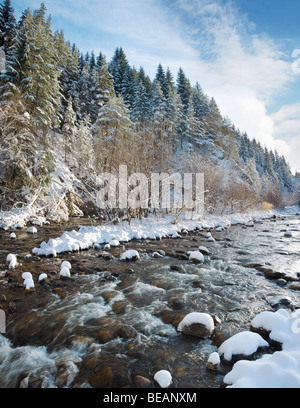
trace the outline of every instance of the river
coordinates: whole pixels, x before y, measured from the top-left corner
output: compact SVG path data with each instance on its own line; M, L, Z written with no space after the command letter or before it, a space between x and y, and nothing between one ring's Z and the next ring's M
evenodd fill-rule
M25 257L31 250L42 242L60 235L63 231L90 224L90 220L74 219L65 224L43 226L37 235L28 235L24 230L18 230L16 239L11 240L9 232L1 232L0 265L0 302L7 315L7 333L0 337L0 387L88 387L103 388L136 387L138 375L143 377L143 386L158 387L152 376L160 369L171 371L173 379L172 388L220 388L223 377L231 368L222 363L216 373L206 369L208 357L225 339L242 330L249 330L251 319L261 311L284 307L292 310L300 308L300 216L286 216L255 223L253 227L237 225L221 231L210 230L216 242L207 242L206 231L196 231L184 234L178 239L167 238L160 240L135 240L109 251L111 258L104 258L98 248L53 258ZM175 321L191 312L204 312L214 316L216 331L211 339L201 339L177 333ZM34 292L24 294L21 275L25 271L31 272L35 278L44 271L50 277L45 284L37 284ZM195 250L204 245L209 251L203 264L195 264L188 260L187 251ZM62 259L72 263L72 279L64 282L57 276ZM141 256L138 261L125 263L119 260L119 254L126 249L137 249ZM17 253L20 264L17 270L8 272L6 258L8 253ZM292 231L292 237L284 237L285 231ZM161 251L162 256L152 257L156 251Z

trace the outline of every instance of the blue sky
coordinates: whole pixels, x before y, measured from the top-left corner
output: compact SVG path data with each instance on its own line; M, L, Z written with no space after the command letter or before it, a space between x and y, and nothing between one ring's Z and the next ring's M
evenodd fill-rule
M269 148L276 149L287 157L293 170L300 170L300 59L295 58L298 54L294 50L300 49L300 2L295 0L100 0L45 0L46 7L52 18L52 30L63 28L66 38L74 43L84 52L93 50L97 53L101 50L110 60L116 47L123 47L130 64L138 67L143 66L147 74L153 78L159 63L171 69L175 78L181 66L193 85L197 80L208 95L215 98L224 116L228 116L236 126L258 140ZM33 10L40 6L41 0L12 0L17 16L28 6Z

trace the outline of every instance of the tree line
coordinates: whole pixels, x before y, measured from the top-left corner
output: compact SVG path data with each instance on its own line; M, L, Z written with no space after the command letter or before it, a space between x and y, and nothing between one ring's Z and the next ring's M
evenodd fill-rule
M237 129L228 119L222 116L215 100L206 95L198 82L193 86L181 68L175 79L169 69L159 64L153 81L142 67L138 69L130 65L122 48L117 48L110 62L101 51L97 56L94 52L83 54L76 46L65 39L63 30L52 32L51 19L47 14L46 7L43 2L38 10L31 11L28 7L17 22L11 0L4 0L0 7L0 48L5 52L6 66L0 77L0 164L0 193L2 203L11 204L28 189L49 185L56 165L55 151L60 151L65 162L86 184L95 185L98 173L115 171L120 164L128 164L128 171L142 171L147 174L156 171L182 171L192 167L195 156L201 153L202 146L208 143L222 149L225 158L234 160L245 175L247 185L257 194L261 194L262 184L267 183L283 191L293 191L293 178L289 165L283 156L269 150Z

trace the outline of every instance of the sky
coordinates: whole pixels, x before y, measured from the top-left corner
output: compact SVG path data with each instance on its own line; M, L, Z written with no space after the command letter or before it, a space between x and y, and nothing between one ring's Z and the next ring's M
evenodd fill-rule
M138 69L141 65L153 80L159 63L165 68L169 67L175 79L180 66L193 85L198 81L206 94L216 100L222 114L230 119L235 126L270 149L277 150L280 155L285 155L293 171L300 170L300 0L83 0L43 0L52 19L52 30L63 29L66 39L75 44L82 52L104 53L109 61L117 47L122 47L130 64ZM18 18L27 6L32 10L38 9L42 0L11 0Z

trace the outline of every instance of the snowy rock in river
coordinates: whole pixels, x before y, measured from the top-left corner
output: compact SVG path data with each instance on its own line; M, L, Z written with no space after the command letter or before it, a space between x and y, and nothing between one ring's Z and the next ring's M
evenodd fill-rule
M179 324L177 328L178 331L188 335L204 338L210 337L214 331L214 322L213 317L206 313L201 313L193 312L184 317L184 318Z
M65 267L63 267L60 272L60 276L64 278L70 278L71 276L69 268Z
M194 251L190 253L189 258L191 260L196 263L202 263L204 262L204 258L203 254L199 251Z
M123 260L136 260L140 258L138 251L134 250L127 250L121 255L120 259Z
M16 234L15 233L11 233L10 236L11 239L15 239L16 238Z
M9 264L9 269L13 269L17 268L18 264L17 261L17 257L15 255L11 254L10 253L7 257L7 262L11 262Z
M198 248L201 253L205 255L209 255L210 253L210 252L207 247L203 246L199 246L199 248Z
M33 227L31 227L27 229L27 233L33 234L37 233L37 229L36 228L32 226Z
M269 347L269 343L262 338L258 333L248 331L244 331L233 336L224 342L223 342L218 351L220 356L224 357L225 361L231 362L234 356L242 356L242 358L248 357L254 354L259 348L264 347Z
M216 352L212 352L214 353L211 353L208 360L207 367L208 369L213 371L217 370L220 364L220 357L218 353Z
M45 273L43 273L39 275L39 282L43 282L46 278L47 280L47 274Z
M165 388L169 387L170 384L171 386L172 381L172 377L170 373L166 370L159 370L154 376L154 380L159 384L161 388Z
M32 274L29 272L24 272L22 275L22 279L25 280L29 278L30 279L32 279Z
M69 269L72 269L71 263L67 261L63 261L61 265L61 269L65 267Z
M35 286L34 283L33 279L29 277L27 277L24 281L24 285L26 290L29 290L34 289Z

